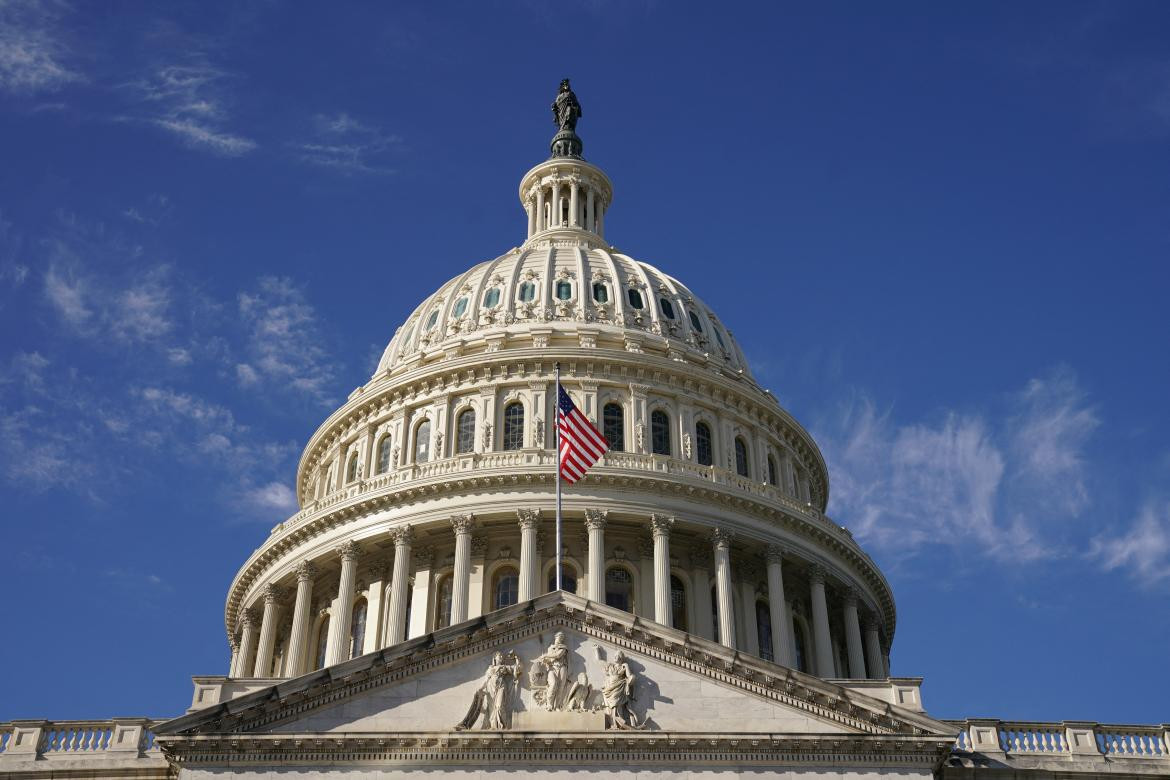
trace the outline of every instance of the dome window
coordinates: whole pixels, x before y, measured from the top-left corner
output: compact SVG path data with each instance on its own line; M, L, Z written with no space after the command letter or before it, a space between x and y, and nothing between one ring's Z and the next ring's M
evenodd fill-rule
M562 562L561 567L561 589L566 592L577 593L577 571L572 565ZM549 570L548 587L548 592L556 592L556 573L555 566Z
M747 445L742 438L736 437L734 441L734 450L736 473L740 476L745 477L749 477L749 465Z
M500 297L500 291L498 287L494 287L487 291L484 297L483 304L485 308L493 308L499 303Z
M425 330L429 331L436 325L439 313L436 309L436 311L432 312L426 321Z
M524 408L520 402L513 402L504 409L504 419L502 449L507 450L521 450L524 445Z
M516 604L518 600L519 571L515 568L510 566L498 570L494 577L493 594L493 607L498 610Z
M627 295L630 306L636 309L642 309L644 305L642 297L638 290L630 288Z
M671 452L670 431L670 422L669 417L663 410L654 410L651 415L651 441L653 454L670 456Z
M702 324L696 313L692 311L688 313L691 325L695 332L699 333L703 332Z
M669 300L665 298L660 298L660 307L663 315L667 318L673 320L675 317L673 306Z
M608 288L603 282L595 282L592 286L592 292L593 298L596 303L603 304L608 303Z
M726 345L724 341L723 337L718 327L713 327L713 331L718 342L721 348L726 349Z
M522 302L530 302L534 300L535 296L535 285L530 281L526 281L521 284L519 288L519 300Z
M457 318L461 317L466 313L468 305L468 298L465 296L457 300L453 309L453 315Z
M696 460L700 465L709 466L713 464L712 449L712 437L710 427L704 422L700 422L696 424Z
M570 300L572 296L572 284L566 280L561 280L556 283L555 290L556 297L558 300L565 301Z

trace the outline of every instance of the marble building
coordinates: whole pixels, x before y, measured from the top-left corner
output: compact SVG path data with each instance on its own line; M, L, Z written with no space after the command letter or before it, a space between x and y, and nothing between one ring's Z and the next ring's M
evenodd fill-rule
M615 189L604 171L586 160L576 126L581 106L565 81L552 107L557 129L548 158L523 175L518 193L526 217L522 244L447 281L406 316L387 346L374 375L321 424L306 445L296 473L299 512L281 522L241 566L226 594L224 674L196 676L190 708L171 720L17 721L0 724L0 777L210 778L293 772L353 778L459 775L739 776L1169 776L1170 726L932 719L920 698L920 679L889 676L898 615L890 584L846 528L825 514L830 477L813 438L754 378L729 325L683 282L610 246L604 227ZM553 370L558 361L566 390L609 439L611 451L563 496L562 591L555 590Z

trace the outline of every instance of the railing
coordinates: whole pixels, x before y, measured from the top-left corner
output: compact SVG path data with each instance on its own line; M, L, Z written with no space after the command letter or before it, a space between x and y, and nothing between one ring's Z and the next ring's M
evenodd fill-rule
M961 728L955 746L956 751L1009 756L1040 756L1059 755L1106 756L1114 758L1159 759L1170 763L1170 724L1144 726L1103 724L1092 722L1067 721L1059 722L1024 722L987 719L971 719L964 721L946 721Z
M0 767L13 761L83 759L91 757L104 759L119 758L130 759L161 758L161 752L155 744L152 728L157 721L143 718L119 718L99 721L79 720L57 721L13 721L0 724Z

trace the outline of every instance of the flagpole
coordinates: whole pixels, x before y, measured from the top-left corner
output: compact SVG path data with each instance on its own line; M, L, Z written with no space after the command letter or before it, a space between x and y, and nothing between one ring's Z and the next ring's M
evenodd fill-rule
M554 438L554 444L556 451L556 543L555 567L556 575L556 591L562 590L562 518L561 495L561 451L559 439L560 399L560 371L559 362L554 363L556 382L556 390L554 404L555 411Z

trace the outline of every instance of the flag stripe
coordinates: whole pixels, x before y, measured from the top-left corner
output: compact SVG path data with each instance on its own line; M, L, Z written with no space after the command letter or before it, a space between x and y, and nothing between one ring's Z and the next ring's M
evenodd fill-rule
M608 442L601 433L579 410L565 391L558 386L557 432L561 440L558 449L559 471L561 478L572 484L584 477L586 471L600 459L609 449Z

